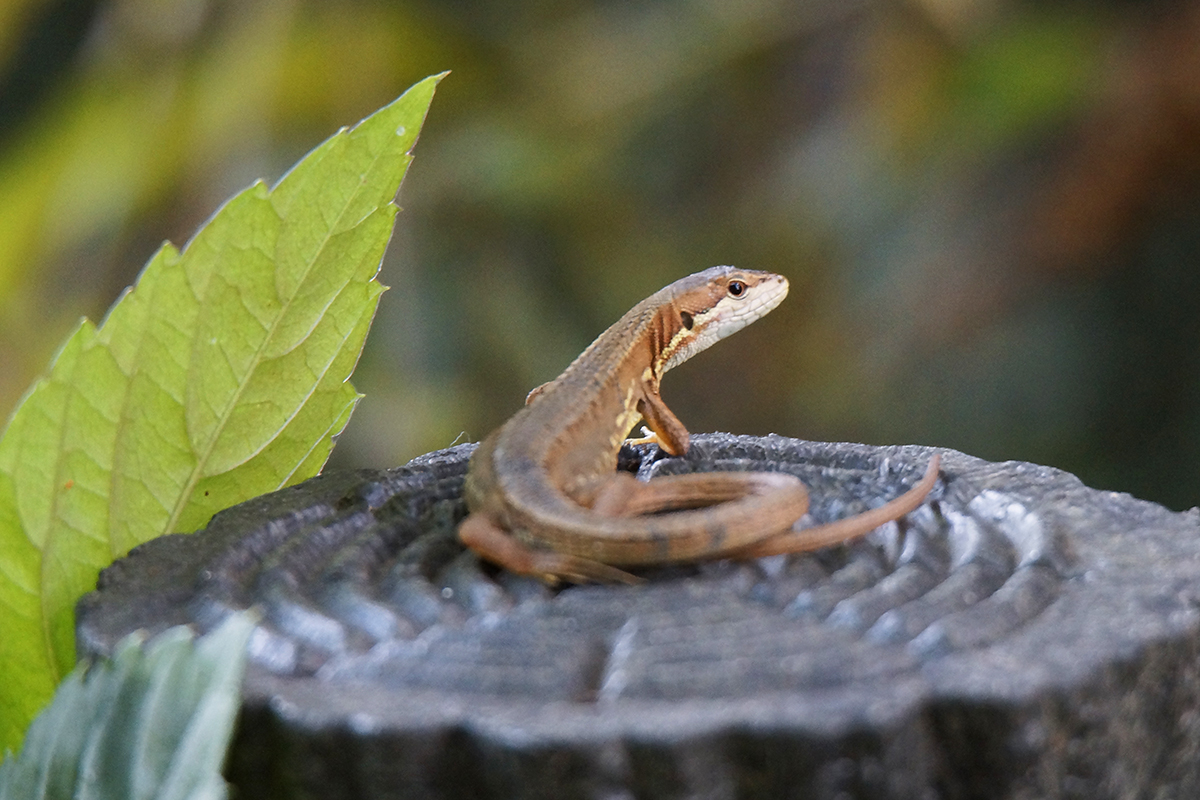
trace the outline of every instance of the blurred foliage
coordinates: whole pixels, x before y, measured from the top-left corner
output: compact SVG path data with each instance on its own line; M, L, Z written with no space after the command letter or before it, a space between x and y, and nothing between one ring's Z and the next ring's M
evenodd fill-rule
M406 208L381 276L390 285L355 380L366 395L333 457L339 465L391 465L464 436L477 439L515 410L530 387L553 376L602 329L641 298L679 276L719 262L784 272L793 294L772 316L671 374L663 392L690 429L953 446L982 457L1046 462L1078 473L1085 481L1185 508L1200 498L1200 271L1200 3L1026 3L1001 0L641 0L631 3L338 0L29 0L0 6L0 110L0 162L0 401L10 408L79 315L101 313L163 238L184 242L216 204L259 176L272 180L310 143L381 105L420 77L450 68L400 200Z
M0 800L226 800L230 794L220 771L239 710L247 646L257 622L248 611L229 616L218 627L198 639L186 625L172 626L147 642L141 631L128 634L118 643L112 658L80 663L61 683L51 703L34 720L18 755L9 755L0 766Z

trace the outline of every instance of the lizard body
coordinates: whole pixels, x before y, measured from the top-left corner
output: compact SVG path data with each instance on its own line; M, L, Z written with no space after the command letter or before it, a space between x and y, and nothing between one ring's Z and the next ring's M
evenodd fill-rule
M459 539L482 557L516 572L552 580L638 582L618 566L674 563L721 557L752 557L813 549L860 536L918 506L937 480L936 456L919 485L884 506L828 525L793 531L792 526L808 509L805 485L793 475L769 472L715 472L665 477L646 483L616 469L618 451L633 425L641 418L663 450L677 456L688 451L688 430L663 402L658 389L662 373L774 309L786 296L789 284L781 275L716 266L682 279L646 298L596 339L557 379L531 392L526 406L482 442L471 458L464 492L470 513L459 527Z

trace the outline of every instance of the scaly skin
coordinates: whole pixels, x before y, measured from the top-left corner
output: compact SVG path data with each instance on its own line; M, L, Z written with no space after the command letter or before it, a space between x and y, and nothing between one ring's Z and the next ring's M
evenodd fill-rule
M640 579L616 567L676 563L731 556L749 557L810 550L857 537L918 507L937 481L939 461L935 454L919 485L884 506L829 525L793 531L791 526L807 511L808 497L802 481L788 474L720 472L663 477L645 484L616 471L617 453L633 425L641 418L666 452L682 456L688 449L688 431L660 399L659 386L663 372L768 313L787 296L787 279L771 273L715 267L677 281L644 300L596 339L557 379L533 391L524 408L481 443L471 460L464 490L470 514L459 527L459 539L479 555L514 572L558 580L638 583Z

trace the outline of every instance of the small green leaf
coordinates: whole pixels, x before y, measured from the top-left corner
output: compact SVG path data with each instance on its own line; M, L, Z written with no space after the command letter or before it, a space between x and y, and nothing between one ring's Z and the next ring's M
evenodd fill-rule
M255 623L247 614L231 616L214 631L195 642L188 627L170 628L143 647L142 637L134 633L120 642L112 659L89 666L81 663L60 685L51 704L33 721L19 756L0 763L0 800L209 800L227 796L221 768L240 703L240 686L245 664L246 645Z
M74 662L73 605L94 583L99 570L136 545L162 534L195 530L221 508L316 475L359 398L349 380L383 289L375 277L398 211L393 202L440 75L426 79L351 130L340 131L305 157L272 189L258 182L228 201L180 252L166 243L147 264L135 287L116 303L98 329L85 320L59 351L49 374L22 401L0 441L0 675L0 749L15 746L27 724Z

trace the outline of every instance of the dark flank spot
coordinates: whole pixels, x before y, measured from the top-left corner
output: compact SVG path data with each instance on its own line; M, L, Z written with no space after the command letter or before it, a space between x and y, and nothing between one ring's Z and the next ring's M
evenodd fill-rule
M709 545L709 552L718 552L723 548L726 537L726 530L724 525L713 525L707 529Z
M655 560L665 563L669 561L671 554L671 538L656 528L652 532L652 541L654 546Z
M692 330L694 323L693 316L689 312L683 311L681 313L681 321L684 328L688 330Z
M519 456L510 456L507 463L509 472L519 474L527 474L535 471L539 468L537 463L531 457L524 455Z

